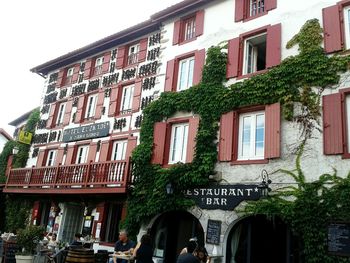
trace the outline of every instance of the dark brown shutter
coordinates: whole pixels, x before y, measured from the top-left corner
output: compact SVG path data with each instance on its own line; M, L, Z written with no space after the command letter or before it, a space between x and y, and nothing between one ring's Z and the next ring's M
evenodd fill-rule
M244 4L246 0L235 0L235 22L238 22L244 19Z
M204 10L199 10L198 12L197 10L195 21L195 31L196 37L197 37L203 34L204 28Z
M70 122L72 109L73 103L73 98L70 98L66 103L64 116L63 121L63 125L68 125Z
M56 166L60 164L62 164L64 153L64 148L58 148L57 153L54 164Z
M133 95L132 110L134 112L140 111L139 110L140 106L141 94L142 81L140 80L139 80L135 82Z
M95 162L96 155L97 151L97 143L95 142L91 142L89 146L89 150L87 160L87 162L91 162L89 161Z
M86 96L85 95L81 95L78 100L77 110L76 113L74 123L81 123L83 121L84 117L84 112L85 100Z
M74 149L75 151L74 146L70 145L72 146L68 146L66 155L65 164L66 165L72 164L76 161L74 159L73 161Z
M109 72L109 68L111 55L111 51L107 51L109 52L104 53L104 55L102 67L102 73L104 74Z
M94 118L96 119L100 119L102 115L102 113L104 102L105 96L104 89L100 89L98 94L97 101L96 105L95 116Z
M103 141L101 144L99 159L100 162L107 161L109 148L110 142L111 141Z
M91 57L90 59L87 59L85 63L84 72L84 79L88 79L90 78L93 61Z
M179 20L177 21L175 21L174 24L173 39L173 45L177 45L180 41L180 33L181 21Z
M202 49L195 52L194 74L193 79L193 85L196 85L200 83L202 77L202 73L203 67L205 63L205 49Z
M119 91L122 89L118 86L114 86L111 90L110 100L109 105L108 117L115 116L117 112L118 101L119 93Z
M135 136L130 136L128 139L126 153L126 160L128 160L136 146L137 146L137 137Z
M78 79L80 68L80 62L79 64L75 64L74 67L72 79L72 83L76 83Z
M323 14L323 20L324 38L324 42L325 50L327 53L331 53L342 49L342 39L341 26L342 26L340 17L341 18L342 17L340 14L341 11L339 6L337 5L333 5L322 10Z
M277 25L269 26L267 29L266 51L266 68L269 68L280 64L281 60L281 24L275 24Z
M57 103L52 103L50 107L50 110L49 117L46 124L46 128L50 129L50 127L51 129L54 125L57 109L55 108L58 108L58 103L56 102Z
M267 11L277 8L277 0L265 0L265 7L266 11Z
M233 148L233 131L235 127L234 126L234 117L236 112L232 111L222 115L220 121L220 129L219 150L219 161L230 161L232 160Z
M281 113L280 103L274 103L276 104L266 105L265 112L265 143L264 154L265 158L279 158L280 156L280 144L281 136L280 132L281 128L281 120L280 111Z
M175 68L175 61L174 59L167 62L166 73L165 84L164 91L172 91L173 89L174 70Z
M140 49L138 57L138 62L142 62L146 60L147 52L148 38L144 38L146 39L141 39L140 44Z
M163 164L164 158L165 146L166 132L168 124L164 122L157 122L154 124L153 141L154 141L153 148L153 153L151 162L154 164Z
M199 124L199 117L189 118L189 124L188 139L186 157L186 163L188 163L192 162L194 157L196 144L196 140L195 139L196 137Z
M343 137L342 116L342 111L341 94L339 93L323 96L323 126L324 154L329 155L340 154L344 153L343 148L344 141Z
M61 69L58 74L58 75L56 83L56 87L60 87L63 86L65 77L66 70L65 69Z
M46 153L46 151L44 150L40 150L38 154L37 160L36 167L40 167L44 166L44 161Z
M227 68L226 77L228 78L237 77L239 73L239 63L240 45L240 38L235 38L228 41L228 57Z
M121 46L119 47L118 48L117 56L116 67L118 69L120 69L124 67L124 62L126 54L127 49L126 46Z

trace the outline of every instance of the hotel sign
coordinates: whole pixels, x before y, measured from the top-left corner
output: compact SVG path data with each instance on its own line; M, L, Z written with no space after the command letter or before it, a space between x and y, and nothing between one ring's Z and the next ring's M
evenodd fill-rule
M110 123L111 122L107 121L106 122L98 123L85 126L83 126L75 128L67 129L63 131L63 142L67 142L76 141L95 138L103 137L108 135L109 133L110 127Z
M194 200L199 207L203 209L211 209L232 210L241 202L245 200L258 200L261 196L260 190L257 185L217 185L206 188L198 188L186 191L185 194L188 197Z

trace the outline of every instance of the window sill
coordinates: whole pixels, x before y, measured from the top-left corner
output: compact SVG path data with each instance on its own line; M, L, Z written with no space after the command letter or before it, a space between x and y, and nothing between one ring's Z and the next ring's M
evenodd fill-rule
M265 164L269 163L269 160L267 159L261 159L257 160L236 160L231 162L231 165L239 165L256 164Z
M193 38L183 41L182 41L178 43L179 47L181 45L187 44L187 43L195 41L197 38L198 37L193 37Z
M265 11L261 13L253 16L249 16L249 17L243 19L243 22L247 22L251 20L253 20L262 16L266 15L266 14L269 12Z
M268 69L263 69L265 70L256 71L256 72L243 75L238 76L236 79L239 80L241 79L253 77L253 76L266 73L267 71L268 73Z

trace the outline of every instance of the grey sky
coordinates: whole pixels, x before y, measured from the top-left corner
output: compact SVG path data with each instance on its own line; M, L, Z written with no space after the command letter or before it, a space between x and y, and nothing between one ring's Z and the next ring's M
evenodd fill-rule
M4 0L0 2L0 30L1 34L0 51L1 62L0 67L1 84L0 105L0 126L12 135L13 129L8 123L39 105L44 79L36 74L29 72L33 67L124 29L149 18L150 15L182 0L129 0L125 1L117 0L102 0L96 1L84 0Z

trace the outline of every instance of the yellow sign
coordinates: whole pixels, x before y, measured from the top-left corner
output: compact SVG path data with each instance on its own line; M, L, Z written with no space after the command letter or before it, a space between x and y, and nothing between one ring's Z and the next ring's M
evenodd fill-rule
M25 144L31 144L32 138L32 133L24 131L21 130L18 137L18 141Z

